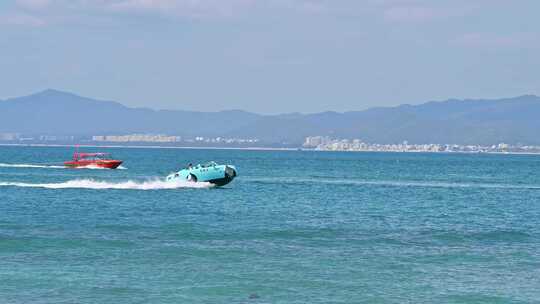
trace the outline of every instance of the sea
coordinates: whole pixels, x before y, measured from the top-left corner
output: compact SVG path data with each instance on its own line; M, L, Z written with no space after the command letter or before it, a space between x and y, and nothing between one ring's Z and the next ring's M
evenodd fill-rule
M26 147L0 146L0 304L55 303L461 303L540 303L540 155L384 153L147 148L84 148L90 152L112 152L114 157L125 161L120 170L64 169L61 162L70 159L73 149L68 147ZM220 189L204 183L167 183L164 176L189 164L210 161L237 166L239 176L230 184Z

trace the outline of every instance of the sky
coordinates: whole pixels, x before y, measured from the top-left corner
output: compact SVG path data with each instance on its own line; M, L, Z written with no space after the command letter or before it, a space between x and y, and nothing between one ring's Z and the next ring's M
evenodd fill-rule
M370 107L420 103L453 98L498 98L540 93L540 0L201 0L1 0L0 5L0 99L31 94L49 88L67 91L94 98L119 101L127 106L205 111L237 109L270 114L278 113L363 110Z

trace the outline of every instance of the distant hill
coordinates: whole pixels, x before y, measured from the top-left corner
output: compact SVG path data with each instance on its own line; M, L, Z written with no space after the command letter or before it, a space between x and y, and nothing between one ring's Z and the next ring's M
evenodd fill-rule
M386 143L395 143L407 140L411 143L492 144L500 142L530 144L540 144L540 97L531 95L495 100L450 100L439 102L430 102L419 105L405 105L342 113L328 112L305 114L261 115L237 110L216 112L199 112L129 108L117 102L96 100L54 90L47 90L36 94L0 101L0 132L15 132L25 134L56 135L86 135L148 133L188 136L219 136L257 138L269 143L285 142L300 144L306 136L326 135L338 138L359 138L367 142Z
M451 100L440 102L430 102L419 105L402 105L397 107L375 108L362 111L340 113L326 112L291 118L276 116L263 118L240 130L234 130L233 133L243 136L257 135L261 137L276 140L286 138L292 141L300 141L306 134L317 135L325 135L344 138L359 138L366 142L379 143L397 143L406 140L412 143L492 144L501 142L531 144L540 144L540 97L529 95L519 97L495 100Z
M36 94L10 99L0 102L0 132L15 132L27 134L66 135L124 134L131 133L160 133L184 135L213 135L234 130L255 122L260 116L256 114L240 111L228 111L207 113L199 112L161 110L158 111L144 108L129 108L117 102L96 100L69 93L53 90L47 90Z

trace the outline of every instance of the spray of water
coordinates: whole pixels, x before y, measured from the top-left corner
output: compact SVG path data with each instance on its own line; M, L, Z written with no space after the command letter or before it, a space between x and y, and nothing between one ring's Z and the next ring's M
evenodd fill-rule
M33 164L12 164L0 163L0 167L7 168L34 168L55 169L64 169L67 167L63 166L55 165ZM86 166L77 167L74 169L95 169L99 170L102 169L106 170L110 170L111 169L95 166L97 165L90 165ZM123 166L120 166L116 169L122 170L126 170L127 168Z
M30 164L12 164L0 163L0 167L9 168L38 168L57 169L61 169L65 168L64 166L50 165Z
M129 181L119 182L100 181L89 179L77 179L64 182L54 183L31 183L9 182L0 182L0 187L16 187L35 188L58 189L93 189L97 190L106 189L129 190L153 190L168 189L191 188L211 188L213 185L209 183L199 182L195 183L181 180L171 181L156 180L140 182L128 180Z

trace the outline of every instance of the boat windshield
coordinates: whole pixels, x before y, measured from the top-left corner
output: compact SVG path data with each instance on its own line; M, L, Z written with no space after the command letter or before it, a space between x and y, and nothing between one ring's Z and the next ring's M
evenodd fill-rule
M89 160L102 160L106 158L103 156L90 156L88 157L82 157L82 159Z
M77 153L74 155L74 159L95 160L103 160L109 158L110 158L110 154L106 153Z
M200 166L204 168L210 167L217 166L217 163L213 161L211 161L202 165Z

